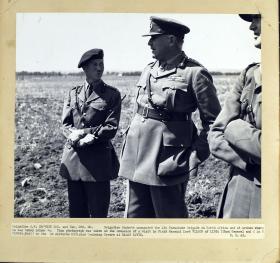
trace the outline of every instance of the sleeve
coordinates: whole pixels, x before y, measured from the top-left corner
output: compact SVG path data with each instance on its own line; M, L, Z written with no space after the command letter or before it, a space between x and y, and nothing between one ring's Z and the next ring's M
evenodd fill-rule
M246 171L248 159L241 151L233 147L225 137L225 131L229 123L235 120L239 119L240 113L240 97L242 92L243 86L243 82L245 71L243 71L240 76L235 86L229 93L226 100L222 110L212 126L208 136L208 139L211 153L216 157L225 161L241 169Z
M227 126L224 133L225 138L233 147L238 149L243 152L251 158L254 163L260 164L261 162L261 130L256 128L251 124L241 119L237 119L230 122Z
M64 103L62 117L62 132L65 137L68 138L68 137L71 132L70 128L71 129L73 129L73 120L71 104L71 90L70 90L64 100Z
M214 122L221 109L219 101L217 97L216 90L213 83L211 75L204 68L200 68L196 73L193 79L193 83L192 83L194 94L196 98L198 108L202 126L202 130L200 132L198 136L196 136L193 145L193 149L197 151L198 158L201 162L208 158L210 152L207 137L210 127Z
M112 101L109 111L108 109L108 114L105 120L99 127L95 132L98 139L102 140L106 140L111 139L115 136L119 125L121 110L121 96L118 90L116 92L113 98L112 97Z

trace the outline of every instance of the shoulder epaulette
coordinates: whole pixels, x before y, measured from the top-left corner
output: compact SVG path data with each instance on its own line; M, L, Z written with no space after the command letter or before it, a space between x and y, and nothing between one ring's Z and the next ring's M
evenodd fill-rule
M153 65L157 62L155 61L151 61L153 62L148 63L148 65Z
M187 57L186 59L186 63L191 63L195 65L195 66L199 66L204 68L204 66L197 61L191 58Z
M254 63L249 64L245 69L245 73L246 72L251 68L259 64L259 63L254 62Z
M246 78L248 76L246 76L249 70L253 67L259 64L260 63L253 63L249 64L243 71L243 74L241 73L243 80L242 81L245 86Z
M157 60L156 60L154 61L153 61L147 64L147 67L151 67L150 68L154 66L156 64Z
M104 82L104 86L108 87L109 88L114 90L115 91L120 91L115 87L111 86L105 83Z
M75 90L80 91L82 87L82 85L80 85L72 87L72 90Z

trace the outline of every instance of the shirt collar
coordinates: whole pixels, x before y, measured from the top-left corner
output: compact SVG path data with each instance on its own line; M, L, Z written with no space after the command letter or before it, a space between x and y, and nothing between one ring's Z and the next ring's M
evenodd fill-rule
M185 53L183 51L179 53L168 60L167 61L160 64L160 67L164 69L171 69L178 66L178 65L182 60L183 57L185 57Z

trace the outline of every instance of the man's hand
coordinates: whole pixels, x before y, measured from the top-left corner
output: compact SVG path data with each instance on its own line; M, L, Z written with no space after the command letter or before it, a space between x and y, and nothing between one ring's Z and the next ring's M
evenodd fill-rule
M197 176L198 166L201 163L197 156L197 154L196 150L195 150L191 152L189 160L189 170L190 168L189 173L190 177L195 177Z
M77 144L78 147L81 147L92 144L96 139L96 137L92 134L87 134L84 138L80 139Z
M74 144L80 139L84 136L84 131L81 129L75 129L74 131L73 129L67 139L71 144Z

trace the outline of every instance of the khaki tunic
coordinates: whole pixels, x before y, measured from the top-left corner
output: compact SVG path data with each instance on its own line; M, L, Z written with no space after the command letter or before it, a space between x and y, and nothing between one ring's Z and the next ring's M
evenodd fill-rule
M196 150L200 159L200 162L205 160L209 154L207 135L210 126L214 121L220 110L220 105L216 95L216 90L213 84L210 74L197 62L188 58L183 52L175 66L169 69L161 71L159 69L159 61L149 64L144 70L137 84L138 89L137 104L153 108L149 102L146 87L147 78L149 71L151 74L150 81L153 94L160 94L164 99L163 105L167 112L176 113L184 113L190 117L192 113L198 108L203 129L201 129L199 136L191 118L187 118L183 121L162 121L149 118L144 118L140 114L136 113L127 132L121 155L121 162L119 175L132 181L148 185L159 186L166 186L181 183L186 181L188 177L189 168L189 158L191 151Z
M70 133L69 128L83 129L87 133L95 133L98 138L93 144L81 148L73 147L66 143L64 147L60 170L60 174L67 179L76 181L80 180L86 182L107 181L116 178L118 173L119 163L113 147L110 140L115 136L119 123L121 108L121 100L120 93L117 89L110 86L101 81L94 89L90 96L86 99L87 82L83 85L72 88L65 100L62 117L63 129L63 133L67 139Z
M223 193L217 215L218 217L231 218L236 218L261 217L261 76L259 64L251 64L242 72L233 90L231 90L223 108L212 127L208 136L211 153L216 157L225 161L232 165L229 182L227 184ZM246 113L243 118L240 118L242 103L246 98L251 100L253 114Z

